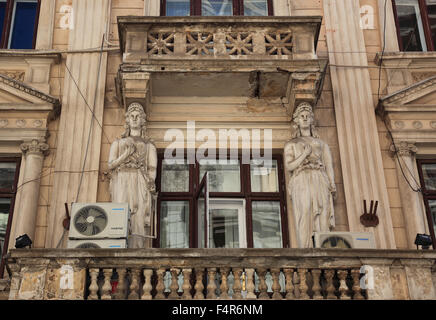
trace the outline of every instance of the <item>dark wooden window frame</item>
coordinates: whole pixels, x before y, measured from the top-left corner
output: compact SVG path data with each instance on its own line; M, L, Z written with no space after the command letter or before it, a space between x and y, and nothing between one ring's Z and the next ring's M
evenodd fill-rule
M246 205L245 212L246 220L247 242L247 248L253 248L252 204L253 201L276 201L280 203L282 240L283 248L289 247L289 238L287 212L286 208L285 185L285 179L282 155L273 155L272 159L277 161L279 192L273 193L251 192L250 164L241 164L240 168L241 186L241 192L210 192L210 199L225 198L246 199ZM189 216L189 244L190 248L196 248L198 242L197 233L198 227L196 201L194 201L198 191L201 187L201 181L199 163L190 165L190 192L159 192L157 207L157 226L158 234L153 243L153 247L160 248L160 210L162 201L185 201L189 202L190 215ZM163 154L159 154L158 169L156 181L157 190L161 191L161 174ZM240 163L242 162L240 157Z
M426 41L427 51L435 51L435 47L433 41L431 33L431 29L429 19L426 2L426 0L417 0L419 4L420 12L423 25L425 39ZM404 45L401 38L399 21L397 13L397 8L395 0L391 0L393 9L397 33L397 37L400 51L405 51Z
M201 0L190 0L190 15L193 16L201 16ZM236 16L243 16L244 14L244 8L243 1L245 0L232 0L233 2L233 15ZM161 8L160 12L161 16L166 16L166 1L168 0L161 0L160 7ZM268 2L268 14L269 16L273 16L273 3L272 5L273 0L267 0Z
M433 241L433 249L436 249L436 239L433 221L429 204L429 200L436 200L436 190L427 190L424 181L422 166L422 164L436 164L436 159L417 159L417 163L423 198L425 206L427 219L431 236Z
M4 22L3 27L3 31L1 36L0 45L0 49L7 49L8 47L9 39L11 32L11 26L13 18L13 14L14 4L16 0L7 0L7 4L6 5ZM33 34L33 41L32 48L35 48L39 19L40 8L41 4L41 0L37 0L38 5L37 6L36 19Z
M9 245L9 240L12 223L15 201L15 197L16 197L18 181L21 162L21 158L9 157L0 157L0 162L5 163L5 162L16 163L16 168L13 186L11 189L0 188L0 198L7 198L11 199L11 203L10 208L5 236L5 240L4 245L1 251L2 253L2 257L0 257L0 280L4 275L5 262L3 258L6 253L7 253L7 249Z

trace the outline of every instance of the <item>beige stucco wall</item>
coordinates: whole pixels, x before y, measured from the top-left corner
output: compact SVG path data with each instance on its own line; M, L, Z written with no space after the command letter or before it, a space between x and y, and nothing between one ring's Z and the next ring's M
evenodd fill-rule
M110 144L123 132L124 112L115 97L115 78L121 58L118 52L108 52L108 58L103 123L103 134L101 147L100 168L97 201L109 201L108 182L103 174L107 169L107 162ZM321 138L328 143L332 151L335 167L335 178L338 191L338 195L335 205L337 231L349 231L345 201L335 116L332 86L328 70L323 90L315 112ZM407 248L403 214L399 198L398 179L393 160L388 153L390 143L383 123L377 119L382 154L396 243L398 248ZM49 138L50 154L44 161L34 247L43 247L48 224L47 220L50 200L53 193L54 158L57 146L58 119L49 124ZM189 118L179 120L177 124L169 117L165 117L160 108L171 106L176 109L180 107L161 98L152 105L152 110L149 115L150 127L149 133L161 149L165 147L163 140L164 128L178 127L186 120L197 120L197 126L206 125L201 120L204 116L204 107L191 104ZM117 43L118 35L116 15L144 15L144 0L112 0L112 5L109 38L110 43ZM375 19L375 30L364 30L365 44L367 49L370 75L375 104L378 86L378 70L374 62L375 53L381 51L379 21ZM238 116L245 119L247 127L258 120L263 107L255 107L249 114L235 101L230 100L225 104L219 99L204 102L218 104L213 113L238 111L230 118L221 121L234 121L236 128ZM283 148L285 142L290 136L290 130L286 128L289 118L279 104L273 104L267 112L274 111L277 118L274 122L276 129L273 140L277 149ZM69 31L60 28L61 5L71 5L72 0L56 0L56 15L53 34L53 49L66 50L68 47ZM323 0L295 0L290 2L292 15L323 15ZM62 98L65 70L65 63L67 54L63 54L62 63L52 67L50 77L51 95ZM318 43L318 56L322 58L328 57L324 21ZM361 0L361 5L369 4L373 6L378 16L378 0ZM292 220L290 220L290 230L291 246L295 246ZM276 15L286 15L287 6L281 6L282 12L276 9ZM385 76L382 72L382 89L384 86ZM218 128L216 123L207 123L207 125ZM195 118L196 112L203 117ZM288 216L293 216L289 209ZM184 101L189 105L191 101Z

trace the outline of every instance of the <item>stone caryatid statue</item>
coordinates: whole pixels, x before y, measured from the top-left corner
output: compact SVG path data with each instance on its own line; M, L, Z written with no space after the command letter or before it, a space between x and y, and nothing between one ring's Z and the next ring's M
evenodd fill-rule
M128 108L126 115L126 120L125 131L121 138L113 142L111 146L108 164L110 172L110 192L112 202L119 203L128 203L131 211L128 244L128 248L140 248L151 247L151 242L150 237L152 230L154 220L153 213L153 199L156 195L155 187L155 183L157 163L157 154L156 147L146 134L146 115L142 106L138 103L132 103Z
M284 149L286 168L291 177L289 182L288 191L291 198L292 208L296 224L298 244L300 248L308 248L313 247L312 236L314 232L322 232L329 231L334 228L335 224L333 199L336 195L336 189L334 181L334 175L331 152L327 144L320 139L316 132L314 125L314 116L311 105L307 103L302 103L296 109L293 115L292 124L295 130L291 140L287 142Z

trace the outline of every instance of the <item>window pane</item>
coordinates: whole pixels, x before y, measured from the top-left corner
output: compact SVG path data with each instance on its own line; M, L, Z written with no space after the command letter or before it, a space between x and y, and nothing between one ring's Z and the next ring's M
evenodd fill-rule
M160 248L189 248L189 201L161 201L160 222Z
M271 168L263 167L263 163L262 165L256 165L256 162L252 160L250 170L251 184L251 188L252 192L279 192L278 177L277 160L272 160L272 164Z
M15 179L16 163L14 162L0 162L0 189L8 189L12 190L14 185Z
M429 18L429 22L431 30L431 35L433 43L436 49L436 0L428 0L426 1L427 5L427 9Z
M430 210L431 215L433 224L433 229L436 233L436 200L429 200L429 204Z
M233 0L202 0L202 9L201 11L203 16L232 16L233 14Z
M190 0L167 0L166 3L166 16L190 16Z
M11 199L5 198L0 198L0 257L3 255L4 245L8 221L11 202Z
M209 248L240 248L239 239L238 209L210 209L209 235Z
M167 161L163 160L162 163L161 192L189 192L189 166L186 160L181 161L181 163L171 164L167 163Z
M204 160L200 162L200 177L203 177L206 171L209 172L209 192L241 192L240 173L240 169L239 160L230 160L222 162L220 161L208 161Z
M12 29L9 48L14 49L32 49L33 47L34 29L36 20L37 6L37 2L25 2L19 1L15 3L14 14L12 25Z
M436 190L436 163L434 164L422 164L422 169L425 187L428 190Z
M283 248L281 226L280 201L252 201L253 236L254 248Z
M268 16L268 0L244 0L244 15L247 16Z
M399 22L400 30L400 36L402 40L403 46L403 51L426 51L426 47L422 24L420 13L418 0L396 0L397 14Z

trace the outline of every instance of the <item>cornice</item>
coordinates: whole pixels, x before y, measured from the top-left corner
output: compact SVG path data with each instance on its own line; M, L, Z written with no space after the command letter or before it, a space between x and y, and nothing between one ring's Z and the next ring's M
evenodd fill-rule
M4 75L0 74L0 83L2 83L19 90L25 93L33 96L36 97L45 102L51 103L55 108L60 106L60 101L52 96L48 95L37 90L19 81L13 79Z

